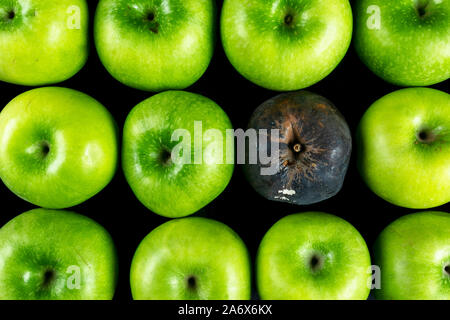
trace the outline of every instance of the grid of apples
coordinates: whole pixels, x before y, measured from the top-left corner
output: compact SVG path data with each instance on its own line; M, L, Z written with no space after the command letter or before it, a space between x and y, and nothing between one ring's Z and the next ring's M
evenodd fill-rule
M121 157L121 168L135 196L149 211L173 219L151 231L138 247L131 266L130 281L133 299L183 299L240 300L251 299L251 263L245 243L226 225L208 218L190 217L218 197L229 184L236 164L242 165L247 180L257 193L270 200L306 206L335 196L343 186L353 148L352 135L344 117L332 102L305 89L327 77L345 56L353 37L356 51L366 66L386 82L405 87L380 98L366 111L355 134L358 169L367 186L382 199L400 207L426 210L447 204L450 200L450 94L431 88L417 88L447 81L450 75L450 0L397 1L379 0L357 0L353 8L348 0L224 0L222 7L212 0L100 0L93 20L95 45L101 62L112 77L130 88L157 93L131 109L122 131L106 108L92 97L75 90L50 86L68 79L82 69L88 58L90 16L86 0L0 0L0 80L11 84L36 87L17 96L0 113L0 177L5 186L22 199L41 208L21 214L0 229L0 299L113 299L117 280L117 254L109 232L91 219L66 210L100 193L114 177ZM361 234L344 219L321 212L307 212L286 216L270 228L260 244L255 266L257 290L261 299L366 299L373 288L378 299L450 299L450 214L445 212L424 211L400 217L380 234L373 252L374 262ZM247 80L265 89L283 92L257 107L246 130L234 129L228 115L211 99L184 90L201 78L213 58L215 29L219 25L223 48L232 66Z

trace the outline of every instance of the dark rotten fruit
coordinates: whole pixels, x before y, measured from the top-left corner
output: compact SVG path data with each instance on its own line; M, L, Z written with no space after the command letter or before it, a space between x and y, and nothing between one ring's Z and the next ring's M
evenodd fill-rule
M262 175L261 169L268 166L261 163L260 156L256 164L245 164L244 169L247 178L255 190L267 199L301 205L306 205L322 201L331 197L338 193L342 186L348 166L351 154L352 144L351 134L345 119L332 103L323 97L306 91L300 91L277 96L267 101L257 108L250 120L249 127L257 130L267 129L268 138L259 136L267 142L267 147L272 163L278 163L276 173L272 175ZM279 153L271 145L270 141L279 143ZM271 129L279 129L279 138L273 135ZM256 148L260 151L261 141Z

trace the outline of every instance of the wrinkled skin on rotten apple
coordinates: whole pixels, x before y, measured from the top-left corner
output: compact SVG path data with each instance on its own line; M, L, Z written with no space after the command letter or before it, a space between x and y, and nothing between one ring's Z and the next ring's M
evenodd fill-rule
M300 91L279 95L265 102L257 108L250 120L249 127L258 130L267 129L267 137L259 136L267 147L267 155L270 155L271 163L276 163L276 173L271 175L265 175L261 173L261 169L270 167L270 164L264 164L259 156L256 164L249 164L248 157L244 169L245 174L249 182L258 193L269 200L285 202L301 205L305 205L320 202L337 194L342 187L349 163L352 147L351 133L343 116L332 103L323 97L306 91ZM272 135L271 129L279 129L279 137ZM271 146L275 143L279 143L279 152ZM261 142L258 142L257 149L259 155ZM247 157L249 154L249 147L247 142Z

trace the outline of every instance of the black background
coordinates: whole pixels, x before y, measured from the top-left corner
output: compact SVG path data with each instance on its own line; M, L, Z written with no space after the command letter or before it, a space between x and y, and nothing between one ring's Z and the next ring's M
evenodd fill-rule
M218 220L227 224L240 235L248 247L253 260L260 241L267 230L279 219L289 214L306 211L315 210L331 213L341 217L353 224L361 232L370 249L376 237L389 223L401 216L416 211L394 206L375 196L364 184L357 172L353 153L351 164L342 190L338 195L326 201L311 206L298 206L268 201L258 195L245 180L240 166L236 166L233 178L226 190L215 200L197 214ZM136 199L124 178L120 167L113 181L100 193L82 204L70 209L81 214L89 216L104 226L111 234L117 247L119 258L119 279L115 300L122 302L132 300L129 284L129 268L134 253L139 243L153 228L169 220L149 211ZM366 110L373 102L384 95L400 88L385 82L370 72L357 57L352 44L346 56L339 66L325 79L306 90L320 94L332 101L344 115L353 134L359 121ZM201 94L215 101L226 111L235 128L245 129L252 113L260 104L279 93L257 87L238 74L226 58L222 48L217 30L217 43L214 57L205 75L194 85L185 90ZM127 115L134 106L153 94L129 88L114 80L102 66L94 47L92 36L92 23L97 1L89 0L91 23L91 52L86 66L73 78L57 85L79 90L90 95L98 100L108 108L115 118L120 128L122 128ZM16 197L4 185L0 183L0 226L21 213L35 207ZM12 98L31 88L0 83L0 108L6 105ZM448 81L432 87L448 92ZM448 212L450 208L449 204L435 209ZM222 1L218 0L218 5L219 13Z

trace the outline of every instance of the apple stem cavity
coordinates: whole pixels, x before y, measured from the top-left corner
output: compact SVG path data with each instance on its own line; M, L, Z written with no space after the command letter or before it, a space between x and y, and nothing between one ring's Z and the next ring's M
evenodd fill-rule
M150 22L150 26L149 30L153 33L156 34L159 32L158 27L159 29L159 25L157 21L156 20L156 16L155 12L151 11L146 14L145 19L149 24Z
M150 12L146 15L148 16L146 17L148 21L152 21L150 22L154 21L155 17L155 16L154 12Z
M300 153L303 149L302 145L299 143L298 143L293 146L293 150L297 153Z
M309 264L310 269L314 272L316 272L322 269L323 263L323 257L318 254L313 254L310 259Z
M444 274L446 274L449 278L450 276L450 264L446 264L448 265L444 266Z
M45 287L47 287L52 283L55 278L56 274L53 270L49 269L48 269L44 272L42 285Z
M50 146L48 142L47 141L43 141L45 142L42 142L41 151L42 156L45 157L50 153Z
M288 26L291 26L293 22L294 18L292 14L286 14L284 18L284 24Z
M419 17L420 18L422 18L426 16L428 12L427 9L428 6L430 1L428 0L420 0L416 2L416 10Z
M7 22L11 22L16 16L16 14L14 10L12 9L8 10L3 11L3 19Z
M197 288L197 281L196 277L191 275L192 276L188 276L186 280L187 285L188 289L192 290L196 290Z
M171 151L167 149L163 149L163 151L161 153L160 160L162 165L165 166L170 166L172 163L172 156Z
M417 140L422 143L427 144L433 143L436 139L436 136L432 131L428 130L422 130L418 132L417 136Z

